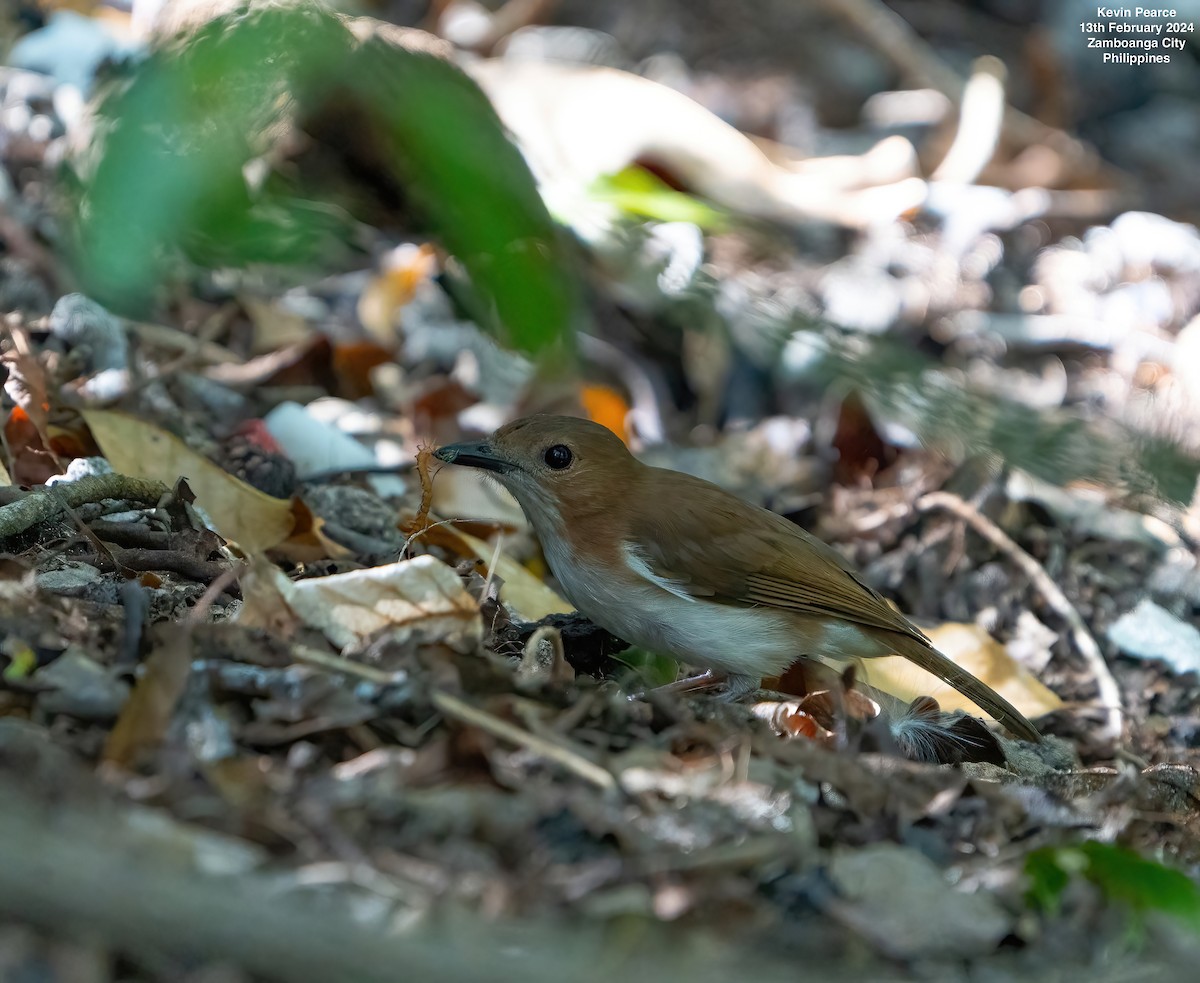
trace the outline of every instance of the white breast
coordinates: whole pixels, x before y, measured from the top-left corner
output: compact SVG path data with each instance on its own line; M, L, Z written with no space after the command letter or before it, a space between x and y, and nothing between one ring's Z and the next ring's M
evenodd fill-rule
M617 582L610 575L595 571L570 549L564 536L543 538L547 560L568 599L590 620L636 646L674 657L688 664L728 673L760 676L776 674L801 655L793 626L785 617L764 608L725 605L688 595L681 585L655 575L635 550L626 549L623 554L630 570L637 575L637 587L631 589L627 581Z

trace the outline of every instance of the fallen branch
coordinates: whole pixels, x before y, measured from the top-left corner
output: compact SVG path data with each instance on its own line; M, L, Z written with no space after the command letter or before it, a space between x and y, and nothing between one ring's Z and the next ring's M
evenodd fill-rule
M160 482L117 474L87 476L77 481L52 486L34 492L19 501L0 507L0 539L20 534L39 524L55 517L68 508L77 508L83 505L108 499L137 502L155 506L169 491L168 487Z

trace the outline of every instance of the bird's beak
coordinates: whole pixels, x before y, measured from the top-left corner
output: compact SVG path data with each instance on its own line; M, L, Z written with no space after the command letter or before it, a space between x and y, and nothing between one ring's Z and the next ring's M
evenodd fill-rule
M501 455L487 442L464 442L444 446L434 451L434 456L443 462L473 467L500 473L504 473L514 470L516 466Z

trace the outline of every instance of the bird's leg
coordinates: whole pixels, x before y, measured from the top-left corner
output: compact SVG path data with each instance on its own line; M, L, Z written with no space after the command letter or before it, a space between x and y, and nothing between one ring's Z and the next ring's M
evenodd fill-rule
M737 674L722 674L709 669L700 673L684 677L668 684L663 685L632 695L631 700L642 699L651 694L685 694L709 689L723 685L723 689L715 697L722 702L733 702L754 691L760 686L761 680L757 676Z
M712 670L706 670L701 673L684 677L673 682L637 692L629 696L630 701L643 699L652 694L681 694L709 688L720 683L723 678Z

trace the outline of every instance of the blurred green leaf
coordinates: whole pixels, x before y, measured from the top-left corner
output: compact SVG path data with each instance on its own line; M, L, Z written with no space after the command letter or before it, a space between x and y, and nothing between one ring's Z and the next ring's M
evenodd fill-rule
M507 138L487 98L457 67L425 50L412 50L381 31L360 44L340 19L316 5L302 3L216 17L187 38L155 51L102 102L95 160L85 174L76 238L76 263L86 292L123 313L143 309L182 256L202 265L324 264L344 251L353 226L349 216L328 201L329 189L297 187L290 170L270 169L291 131L339 99L351 104L338 106L370 129L363 138L381 148L381 167L467 271L483 322L518 348L535 352L569 337L577 311L575 283L560 232L545 208L522 156Z
M1055 913L1072 876L1082 876L1097 886L1108 900L1125 904L1135 912L1156 911L1171 915L1200 930L1200 887L1184 874L1118 845L1090 841L1077 846L1044 848L1031 853L1026 862L1026 873L1030 883L1028 893L1031 903L1048 912Z
M245 19L217 18L196 31L188 42L154 52L100 104L97 158L86 178L77 236L77 261L86 291L119 310L141 307L154 293L180 253L213 265L242 265L254 262L290 263L312 261L330 247L311 206L271 181L252 194L244 172L246 165L269 148L297 98L345 60L349 39L338 21L326 13L304 8L266 8Z
M450 63L426 53L407 51L376 35L362 45L347 81L379 129L379 137L416 202L428 215L449 250L461 261L478 291L492 303L496 319L513 346L526 351L540 351L560 340L569 342L578 312L576 291L561 232L548 213L522 155L505 134L491 104L474 82Z
M1025 871L1028 882L1026 894L1029 903L1034 907L1048 914L1057 914L1061 905L1062 896L1069 884L1073 872L1078 872L1079 865L1087 863L1081 852L1076 854L1077 863L1069 871L1070 857L1065 850L1058 848L1044 848L1033 852L1026 858Z
M624 665L636 673L646 687L655 687L671 683L677 678L679 667L676 661L668 657L637 648L629 648L619 653L609 656L615 661Z
M672 188L655 175L641 167L631 166L611 175L603 176L593 183L588 193L597 200L609 202L628 214L663 222L688 222L708 231L718 231L729 226L729 215L696 198Z

